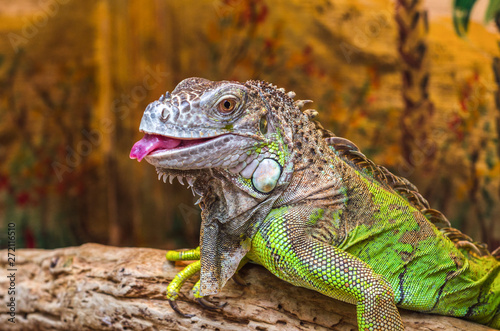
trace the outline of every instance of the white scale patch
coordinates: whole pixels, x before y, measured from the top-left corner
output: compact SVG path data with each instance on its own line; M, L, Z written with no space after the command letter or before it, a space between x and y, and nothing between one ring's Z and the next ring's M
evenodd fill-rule
M281 174L281 167L277 161L272 159L267 158L261 161L253 173L252 180L254 187L259 191L263 193L267 193L273 190L275 187Z

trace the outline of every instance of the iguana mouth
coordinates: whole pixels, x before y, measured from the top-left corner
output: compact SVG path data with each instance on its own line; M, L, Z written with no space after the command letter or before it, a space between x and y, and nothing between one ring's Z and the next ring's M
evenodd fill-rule
M206 138L181 138L165 136L154 134L145 134L145 136L134 144L129 155L131 159L136 159L140 162L145 157L149 156L161 158L181 151L189 153L201 149L206 142L212 140L221 139L224 135Z

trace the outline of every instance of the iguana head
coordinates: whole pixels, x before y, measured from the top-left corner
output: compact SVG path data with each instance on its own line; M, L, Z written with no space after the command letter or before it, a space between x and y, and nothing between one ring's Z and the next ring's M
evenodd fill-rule
M293 166L291 154L293 147L292 136L293 128L289 123L297 123L291 117L303 115L294 104L292 99L280 89L265 82L251 81L244 83L227 81L215 82L200 78L190 78L182 81L172 92L149 104L144 113L139 129L146 135L133 146L130 156L140 161L144 159L155 167L164 180L170 176L185 177L196 193L202 195L203 220L201 234L201 288L204 295L214 293L232 276L240 261L250 248L249 243L259 223L267 214L288 183L289 175Z
M146 134L143 139L135 144L130 154L130 158L137 158L139 162L144 158L161 172L170 175L197 178L201 170L213 169L226 170L235 176L235 184L248 191L251 196L264 197L274 189L284 166L291 141L291 130L279 113L270 113L270 100L266 100L265 93L259 88L262 82L248 82L244 84L226 81L214 82L200 78L190 78L182 81L172 92L149 104L144 113L139 129Z

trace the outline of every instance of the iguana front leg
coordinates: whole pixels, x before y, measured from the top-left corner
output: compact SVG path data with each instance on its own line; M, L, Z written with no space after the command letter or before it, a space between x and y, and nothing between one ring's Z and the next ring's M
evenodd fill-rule
M295 285L312 289L334 298L357 305L357 314L358 326L360 330L383 330L396 331L403 330L403 325L398 311L394 301L394 295L389 283L373 271L371 267L358 258L338 248L319 241L309 236L307 231L309 219L314 212L312 208L303 207L284 207L272 211L261 226L252 240L252 247L249 257L257 260L278 277Z
M173 310L184 317L193 317L193 314L185 314L178 308L177 301L181 287L185 282L199 272L201 267L200 260L200 247L185 251L174 251L176 250L167 251L166 255L166 259L173 262L178 261L184 261L197 260L187 266L183 270L176 274L174 278L167 287L166 296ZM227 303L219 304L214 304L203 297L200 292L200 280L198 280L191 290L194 296L202 307L209 309L219 309L224 307ZM238 269L238 270L245 264L247 260L243 260Z

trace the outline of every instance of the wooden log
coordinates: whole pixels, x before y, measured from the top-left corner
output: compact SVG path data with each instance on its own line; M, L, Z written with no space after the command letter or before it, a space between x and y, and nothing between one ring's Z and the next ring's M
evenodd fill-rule
M188 281L183 288L179 303L180 310L197 316L185 319L173 312L164 296L166 286L181 268L164 260L165 251L145 248L121 248L92 244L86 244L81 246L51 250L23 249L15 251L15 296L10 296L7 291L12 287L6 250L0 251L1 270L0 275L0 329L5 330L241 330L357 330L355 307L327 297L313 291L293 286L277 278L261 266L247 265L239 273L248 284L244 287L231 280L212 300L229 303L221 310L209 310L201 308L189 292L196 279ZM484 326L454 318L416 313L402 310L402 316L407 330L490 330ZM7 305L11 297L15 298L15 323L9 322L9 309Z

